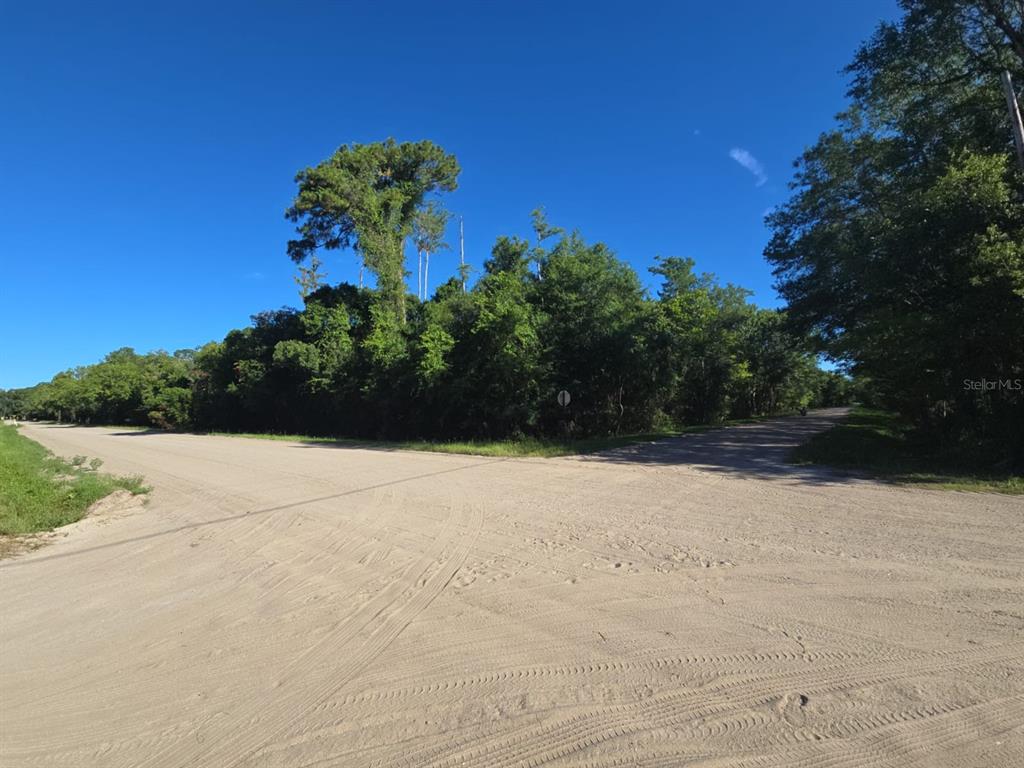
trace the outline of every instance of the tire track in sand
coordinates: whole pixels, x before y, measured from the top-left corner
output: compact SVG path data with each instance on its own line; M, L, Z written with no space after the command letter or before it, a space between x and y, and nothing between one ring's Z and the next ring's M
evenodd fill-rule
M318 706L353 678L388 647L421 612L442 593L463 564L482 527L483 515L480 509L463 508L450 515L427 551L351 616L341 621L333 631L282 670L276 692L267 696L270 700L251 699L227 715L233 723L213 722L220 719L217 714L188 733L179 733L174 742L154 751L144 761L133 764L139 768L206 765L230 768L245 764L262 749L287 733L307 711ZM213 744L200 737L201 728L215 724L215 730L222 735ZM322 676L322 670L332 658L338 660L330 675Z
M951 749L959 745L979 743L981 735L998 735L1019 727L1024 720L1024 696L1013 696L1005 699L985 702L941 713L909 729L901 722L878 729L857 740L839 738L840 749L820 744L784 754L785 764L794 768L911 768L915 766L935 766L939 755L948 756ZM759 768L778 764L779 755L758 757L736 763L736 768ZM992 765L1014 765L1019 763L1011 761L990 763ZM957 764L951 759L948 764Z
M782 692L795 690L810 694L822 694L939 673L982 674L986 666L1003 662L1020 663L1024 654L1020 646L1013 645L979 651L955 652L917 663L865 661L839 667L819 667L781 674L737 679L692 690L665 693L630 704L607 707L556 722L550 722L476 743L465 744L455 751L449 750L429 762L409 755L407 765L428 765L432 768L446 768L450 766L492 768L517 765L539 766L581 751L598 744L659 727L674 726L727 712L740 700L744 705L769 703Z
M705 761L717 765L722 758L727 758L730 768L763 768L780 765L793 768L934 768L938 765L959 765L956 759L943 760L952 750L964 745L977 745L982 738L999 736L1019 727L1024 718L1024 697L1017 696L977 704L938 714L908 730L905 723L890 723L860 740L846 738L802 744L767 753L759 745L756 756L737 754L736 750L716 749L704 744L664 752L648 748L649 756L645 758L634 755L611 755L574 763L575 768L671 768ZM1011 742L1005 740L988 748L986 766L1010 766L1019 764L1020 751L1015 748L1024 741Z

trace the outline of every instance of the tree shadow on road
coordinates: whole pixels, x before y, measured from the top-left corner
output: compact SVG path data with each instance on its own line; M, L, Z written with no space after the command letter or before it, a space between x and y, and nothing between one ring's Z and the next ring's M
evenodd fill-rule
M848 409L839 408L814 411L805 416L786 417L750 424L734 426L619 448L581 457L579 461L629 465L664 466L687 466L700 471L720 473L755 479L788 479L819 484L835 484L863 480L861 475L827 468L789 463L791 451L817 434L832 427L846 415Z
M836 425L849 411L848 407L812 411L805 416L782 417L753 423L710 429L706 431L633 444L588 454L564 457L571 461L657 467L685 467L704 472L719 473L754 479L786 479L807 483L830 485L864 481L865 476L854 472L818 466L793 464L790 460L791 451L815 435ZM306 439L296 437L287 441L306 448L332 448L370 450L392 453L424 452L407 450L399 444L353 439ZM110 434L119 437L140 437L169 434L159 429L132 429ZM473 454L443 453L454 458Z

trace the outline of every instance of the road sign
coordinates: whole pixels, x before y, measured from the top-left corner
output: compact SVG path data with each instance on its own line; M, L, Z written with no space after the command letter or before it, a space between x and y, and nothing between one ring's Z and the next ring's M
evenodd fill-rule
M557 401L561 407L567 407L571 401L571 398L569 392L565 390L563 390L558 393L557 397Z

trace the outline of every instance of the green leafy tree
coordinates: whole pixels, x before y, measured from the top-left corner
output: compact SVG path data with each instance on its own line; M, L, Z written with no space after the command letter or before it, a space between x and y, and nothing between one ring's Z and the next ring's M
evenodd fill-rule
M473 292L473 318L469 329L463 370L469 386L461 401L465 404L467 430L478 435L495 436L524 433L536 425L542 373L542 349L538 331L539 319L537 308L528 298L529 288L519 276L511 272L498 272L486 276Z
M141 358L142 376L142 390L141 409L148 423L164 429L188 428L192 422L192 388L194 361L194 352L190 350L180 350L171 355L161 351L148 354Z
M671 382L665 406L673 417L685 423L713 423L727 417L733 408L733 398L752 377L750 366L742 357L742 333L755 308L748 303L749 291L731 285L719 286L711 274L695 274L693 260L676 257L660 258L651 271L663 278L659 299L660 330L664 341L661 348Z
M0 418L20 418L25 409L26 390L0 390Z
M516 237L500 236L494 246L490 258L484 262L484 268L487 275L493 275L501 273L510 273L520 280L524 280L529 272L529 265L532 258L529 243Z
M399 144L390 139L382 143L344 145L331 158L314 167L305 169L295 177L300 190L285 216L296 224L299 237L289 242L288 253L295 262L301 263L319 249L354 248L375 276L382 301L394 314L401 326L406 320L404 244L411 232L415 216L429 193L456 189L459 167L455 158L430 141Z
M861 48L849 70L853 78L850 109L800 160L791 200L768 218L774 235L766 251L796 330L812 334L821 349L873 385L876 399L910 418L946 450L986 456L990 462L1024 463L1024 397L1011 387L989 391L971 389L967 383L983 379L1013 382L1024 375L1024 180L1013 162L1006 108L998 77L1003 68L1022 75L1020 5L1011 1L906 0L901 21L885 25Z
M634 413L646 412L648 395L640 377L633 375L644 366L638 358L637 332L642 318L643 291L636 273L602 244L588 245L577 232L560 239L552 249L536 257L543 279L536 282L534 291L539 312L544 374L544 417L549 426L569 417L572 429L591 433L616 432L624 426L634 426ZM574 401L568 414L564 413L554 398L561 389L569 390Z

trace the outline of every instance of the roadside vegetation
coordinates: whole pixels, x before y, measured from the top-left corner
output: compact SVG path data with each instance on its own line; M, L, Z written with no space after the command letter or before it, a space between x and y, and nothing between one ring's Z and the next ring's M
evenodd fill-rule
M424 440L380 441L339 437L269 433L212 432L219 436L294 442L322 443L347 447L384 450L402 450L501 457L552 457L582 455L724 427L763 421L770 416L726 420L717 425L696 425L683 427L679 429L575 439L560 439L524 437L500 440L477 440L431 441ZM781 416L790 414L780 413L773 415Z
M698 271L692 258L655 258L651 287L607 246L550 224L541 209L533 211L531 233L498 237L478 275L443 242L450 218L442 196L456 188L461 167L454 156L431 142L350 144L296 175L297 192L285 215L297 232L284 250L297 266L302 307L257 313L249 325L199 349L142 355L119 349L95 365L67 371L33 388L0 392L0 414L74 422L149 425L159 428L334 435L446 445L534 446L681 429L809 407L861 402L897 414L917 441L943 446L945 455L971 456L994 471L1024 472L1024 173L1016 161L1003 77L1024 85L1024 29L1017 0L901 0L902 19L881 25L848 66L850 105L797 162L791 197L766 218L772 234L765 252L787 306L780 310L754 306L747 290ZM322 257L339 252L357 261L368 284L328 283ZM417 292L408 289L412 253L417 256ZM555 400L562 389L572 394L567 409ZM819 358L831 359L837 371L820 370Z
M565 440L524 437L515 439L491 440L434 441L420 440L380 441L353 438L336 438L324 436L296 435L269 433L236 433L224 432L214 433L222 436L295 442L321 443L346 447L393 451L402 450L500 457L554 457L589 453L642 442L656 440L681 434L679 431L624 435L573 440ZM700 427L691 427L687 431L705 429Z
M972 455L960 446L939 444L906 420L893 413L858 406L840 423L794 450L791 458L794 463L820 465L860 471L891 481L955 490L1024 494L1024 476L992 467L981 454Z
M604 246L554 228L536 210L531 240L501 236L474 285L452 276L425 301L406 293L397 301L393 261L372 261L361 244L356 252L377 276L375 288L323 284L303 266L304 307L254 315L252 325L196 350L140 355L129 349L116 350L99 363L63 373L36 387L7 393L0 406L21 417L80 423L148 425L179 430L301 434L395 441L551 443L660 432L848 401L851 382L842 374L820 370L809 339L789 332L784 312L754 306L747 291L696 271L692 259L659 258L651 271L659 283L655 294L646 289L633 269ZM360 168L415 167L421 153L437 154L436 146L386 144L343 148L327 163L347 180L337 195L361 188ZM333 225L319 221L312 231L328 245L352 237L349 209L384 193L369 184L356 198L338 202ZM300 202L313 177L300 176ZM556 399L563 389L572 395L567 408Z
M901 0L902 19L883 24L857 52L848 70L850 105L798 162L791 199L767 218L773 234L765 253L774 270L792 329L810 334L822 352L845 365L857 381L863 403L900 414L916 439L990 468L1024 472L1024 173L1017 161L1002 77L1009 73L1018 91L1024 83L1024 24L1019 0Z
M553 457L591 453L623 446L662 439L689 432L706 430L710 427L688 427L680 430L579 439L550 439L522 437L516 439L494 440L431 441L421 440L389 441L377 441L354 438L336 438L323 436L293 435L270 433L214 433L223 436L296 442L324 443L355 448L416 451L501 457Z
M148 491L139 477L119 477L99 472L100 460L77 456L68 461L54 456L39 444L19 434L15 426L0 423L0 535L14 535L49 530L78 520L92 504L118 489L125 489L135 495Z

